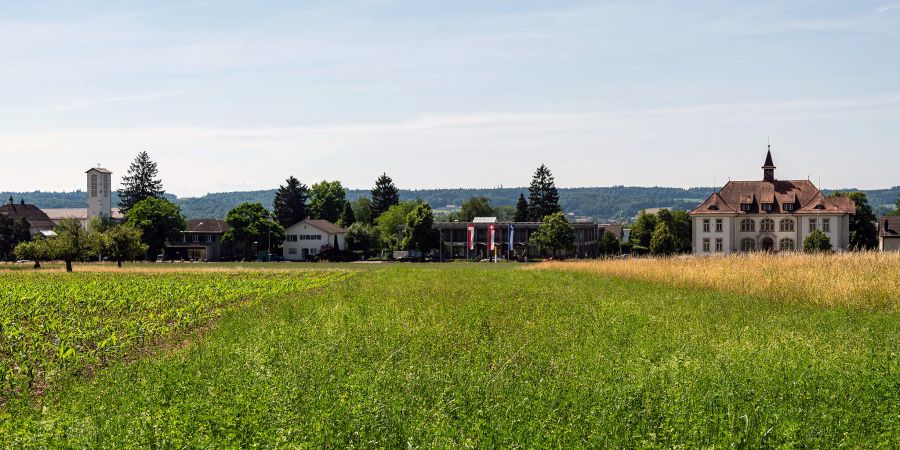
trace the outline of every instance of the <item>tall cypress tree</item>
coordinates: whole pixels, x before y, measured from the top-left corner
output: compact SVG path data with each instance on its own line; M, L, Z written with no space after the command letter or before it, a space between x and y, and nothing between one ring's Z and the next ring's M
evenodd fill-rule
M520 194L516 207L516 210L514 218L514 222L525 222L529 220L529 206L524 194Z
M274 213L279 224L286 228L291 226L305 219L308 215L307 203L309 196L309 188L291 175L286 181L286 185L280 186L276 192L273 204Z
M373 220L380 216L392 206L400 203L399 191L390 177L383 173L377 180L374 188L371 193L372 195L372 214Z
M339 225L344 228L347 228L356 222L355 214L352 206L351 202L347 201L341 214L339 221Z
M554 178L548 168L543 163L536 171L533 177L529 190L529 219L536 222L541 222L547 216L557 212L561 212L561 208L559 204L559 197Z
M158 171L157 164L151 160L147 152L142 150L131 164L125 177L123 177L122 188L118 190L119 198L119 206L123 213L126 212L139 202L148 198L163 198L165 192L163 189L161 180L157 179Z

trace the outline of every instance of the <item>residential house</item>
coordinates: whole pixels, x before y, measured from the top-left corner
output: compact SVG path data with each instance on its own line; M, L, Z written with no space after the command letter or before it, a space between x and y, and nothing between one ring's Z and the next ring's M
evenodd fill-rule
M326 248L334 248L338 250L346 250L346 230L326 220L319 220L305 219L285 229L285 240L282 246L284 259L291 261L307 261L314 258Z

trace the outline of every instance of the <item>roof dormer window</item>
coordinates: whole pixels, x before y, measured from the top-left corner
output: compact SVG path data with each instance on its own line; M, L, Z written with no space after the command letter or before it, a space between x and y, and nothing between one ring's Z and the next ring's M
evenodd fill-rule
M742 203L741 206L741 210L744 211L751 211L752 207L752 204L746 203Z
M817 204L814 208L814 209L819 210L823 210L825 209L824 205L820 204Z
M794 204L789 204L789 203L783 205L783 209L786 211L793 211L794 209Z
M773 204L771 203L762 203L762 210L765 211L772 211L773 207Z

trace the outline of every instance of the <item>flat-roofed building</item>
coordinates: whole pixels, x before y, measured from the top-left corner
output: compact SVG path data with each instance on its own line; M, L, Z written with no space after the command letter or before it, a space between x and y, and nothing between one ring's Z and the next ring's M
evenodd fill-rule
M531 237L541 226L541 222L499 222L494 218L476 218L472 223L464 222L434 222L433 229L438 230L441 238L440 259L482 259L495 255L489 251L489 227L493 224L495 232L494 239L497 255L503 258L520 259L526 257L533 259L542 257L541 249L531 242ZM557 256L576 258L592 258L597 256L600 227L594 222L582 223L569 223L573 228L575 236L573 249L560 251ZM468 226L474 226L475 232L474 249L468 250ZM513 240L510 247L510 233L511 229ZM545 253L549 257L549 250Z

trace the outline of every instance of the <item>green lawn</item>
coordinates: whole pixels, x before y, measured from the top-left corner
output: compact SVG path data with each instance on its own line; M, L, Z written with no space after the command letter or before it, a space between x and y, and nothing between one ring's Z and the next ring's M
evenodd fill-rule
M269 447L305 444L314 447L497 447L730 447L900 447L900 315L891 311L818 308L579 273L510 270L501 265L391 265L361 271L318 291L287 295L228 310L215 327L181 349L127 364L114 364L91 377L67 380L27 406L15 401L0 409L0 446L70 447Z

